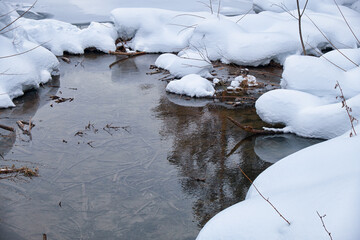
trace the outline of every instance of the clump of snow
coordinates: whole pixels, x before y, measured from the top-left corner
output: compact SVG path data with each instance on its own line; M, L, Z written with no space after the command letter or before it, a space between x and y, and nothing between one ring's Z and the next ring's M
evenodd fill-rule
M51 79L51 73L57 69L59 63L56 57L49 51L43 47L30 41L27 34L17 22L6 28L4 27L12 22L17 15L13 16L8 14L11 10L7 5L0 1L0 29L4 29L0 35L0 108L12 107L14 106L13 99L24 94L24 91L33 88L37 88L40 83L44 83Z
M256 80L256 77L252 75L248 75L244 76L241 75L236 77L235 78L233 81L232 80L230 86L234 88L245 87L252 87L257 86L259 85Z
M42 44L56 55L58 56L63 55L64 51L75 54L84 54L84 49L92 47L104 52L112 51L116 50L115 41L117 37L117 33L113 25L109 23L102 23L92 22L86 29L81 29L74 25L67 23L51 19L37 20L22 18L17 21L27 33L31 41L32 41L38 44Z
M197 74L203 77L208 78L213 76L209 73L213 69L210 60L206 56L202 55L198 52L190 51L182 52L176 55L170 53L166 53L159 56L155 63L156 66L167 70L176 77L181 77L185 76L189 74Z
M287 224L264 199L259 196L253 186L249 189L246 200L232 206L219 213L208 222L198 235L197 240L233 239L316 239L329 239L318 216L317 211L322 215L326 214L324 220L326 227L331 233L334 239L360 239L360 219L358 214L360 210L360 189L357 185L360 181L360 162L358 161L360 136L349 138L349 132L342 136L307 148L293 154L277 162L258 176L254 184L271 203L290 221L291 225ZM356 128L360 133L360 127Z
M215 90L211 82L204 78L196 74L190 74L185 76L179 80L174 80L170 82L169 83L166 88L166 91L182 95L186 95L192 97L210 97L214 95L215 91Z

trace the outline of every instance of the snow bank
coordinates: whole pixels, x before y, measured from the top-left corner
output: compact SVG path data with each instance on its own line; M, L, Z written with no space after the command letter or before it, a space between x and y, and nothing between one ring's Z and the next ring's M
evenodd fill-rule
M282 12L290 10L296 10L297 8L297 2L293 0L271 0L267 1L261 0L253 0L254 8L255 12L264 11ZM326 12L335 7L334 0L317 0L315 1L308 1L307 7L306 9L314 10L318 12ZM337 3L342 7L341 5L352 6L358 2L358 0L336 0ZM306 0L299 0L299 4L300 8L303 8L305 4Z
M287 12L278 13L266 11L258 14L249 14L239 21L242 16L230 17L215 14L182 12L156 9L114 9L111 14L120 38L130 39L129 46L135 50L151 52L177 52L181 51L200 52L212 61L219 60L225 63L235 63L241 65L257 66L267 64L272 60L283 63L286 57L302 52L298 31L298 21ZM304 38L307 42L306 49L311 52L313 48L324 48L330 45L310 20L314 21L321 30L334 45L339 48L355 48L357 44L356 40L346 26L342 17L337 8L332 5L331 10L319 12L308 10L306 12L310 19L304 17L302 22ZM356 34L360 36L360 14L346 7L342 7L343 12Z
M4 29L2 34L0 34L0 108L10 107L14 106L12 99L17 97L23 95L26 90L38 87L40 83L44 83L51 79L51 73L56 70L59 63L57 59L53 54L43 47L30 41L26 33L20 25L16 22L9 27ZM9 7L0 1L0 30L12 21L12 17L8 14L11 10Z
M115 51L116 48L115 41L117 37L117 33L113 25L108 23L102 23L92 22L86 29L81 29L72 24L50 19L36 20L21 18L18 22L28 34L30 40L38 44L42 44L56 55L58 56L63 55L64 51L75 54L83 54L86 48L94 47L102 52Z
M201 76L194 74L189 74L191 75L187 75L179 80L174 80L169 83L166 88L166 91L182 95L186 95L192 97L211 97L215 94L215 90L211 82L206 79L201 77Z
M360 209L360 189L357 185L360 181L360 163L358 158L359 154L360 136L349 138L349 132L342 136L310 147L284 158L270 167L258 176L254 183L264 196L269 199L284 216L291 222L290 226L283 220L265 200L261 198L253 186L249 189L246 200L228 208L218 214L207 223L198 236L196 240L231 239L291 239L295 240L312 239L328 239L329 237L323 228L321 221L317 214L317 210L321 215L327 214L324 219L327 229L331 232L333 239L360 239L360 219L359 215ZM360 132L360 128L356 129Z

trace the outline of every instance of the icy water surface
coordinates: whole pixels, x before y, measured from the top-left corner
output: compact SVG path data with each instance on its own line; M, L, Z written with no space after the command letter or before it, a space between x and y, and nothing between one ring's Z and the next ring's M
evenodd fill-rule
M1 124L15 126L15 121L32 119L36 126L32 130L32 140L17 129L17 135L1 130L0 165L38 167L40 176L31 179L23 177L0 178L0 240L42 239L44 233L48 239L195 239L200 229L210 218L223 209L244 199L250 183L240 173L239 166L253 179L274 162L292 152L317 142L288 135L250 137L225 118L230 116L243 123L258 127L263 125L256 115L254 109L227 109L223 106L213 104L211 100L189 100L165 93L166 82L158 80L163 74L147 75L150 66L156 59L157 55L147 55L129 59L109 69L108 65L117 59L113 56L103 55L89 55L81 57L71 57L71 64L62 62L60 77L37 91L30 92L16 101L17 108L0 111ZM57 104L50 96L74 99Z

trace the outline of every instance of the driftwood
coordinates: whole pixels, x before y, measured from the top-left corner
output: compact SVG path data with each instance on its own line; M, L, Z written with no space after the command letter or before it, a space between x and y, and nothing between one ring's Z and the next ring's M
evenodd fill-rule
M239 122L228 116L227 119L229 120L235 125L239 127L245 131L250 133L257 134L277 134L280 132L275 131L259 129L254 129L253 127L249 126L245 126L239 123Z
M21 173L25 175L26 176L32 177L33 176L38 176L38 169L36 168L33 170L27 167L15 168L14 166L10 168L6 167L4 168L0 168L0 174L6 174L17 173Z
M109 51L109 54L114 55L128 56L131 57L135 56L142 55L146 54L146 52L129 52L113 51Z
M132 57L147 54L146 52L129 52L113 51L109 51L109 54L114 55L120 56L124 56L127 58L120 59L116 61L109 65L109 68L113 67L115 65Z
M11 127L4 125L0 124L0 128L4 129L8 131L15 132L15 129L12 127Z
M22 130L23 134L25 134L31 136L31 130L35 125L31 122L31 118L29 122L21 120L20 120L16 122L19 128ZM29 127L27 130L25 127L25 125L28 125Z

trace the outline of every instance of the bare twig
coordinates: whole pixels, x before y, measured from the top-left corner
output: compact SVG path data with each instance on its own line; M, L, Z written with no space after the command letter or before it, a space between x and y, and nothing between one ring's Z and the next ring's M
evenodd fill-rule
M124 52L112 51L107 52L112 55L116 55L127 56L131 57L134 56L143 55L147 53L145 52Z
M263 195L254 184L253 182L240 167L239 168L243 175L247 178L258 193L263 199L271 205L271 206L279 215L289 226L290 224L290 223L278 210L269 200L269 198L265 198Z
M337 0L333 0L337 7L344 20L348 27L351 32L357 41L360 46L360 40L359 40L351 27L348 22L340 8L337 2L335 1Z
M324 217L326 217L326 214L322 216L320 215L318 211L317 210L317 215L318 215L322 223L324 229L327 233L328 234L330 239L333 240L333 239L330 232L328 231L323 220Z
M18 53L11 55L4 56L0 56L0 59L8 58L16 56L25 54L38 48L42 46L48 42L46 42L41 44L40 44L35 47L20 53Z
M0 128L4 129L8 131L15 132L14 128L12 127L7 126L2 124L0 124Z
M217 17L219 18L220 13L221 1L222 0L219 0L218 7Z
M255 134L278 134L279 132L268 130L254 129L253 127L249 126L245 126L241 124L232 118L228 116L227 119L229 120L235 125L239 127L245 131L248 132Z
M339 88L341 95L339 97L342 101L342 108L346 108L345 109L349 118L352 130L350 133L350 137L352 137L354 134L355 136L357 135L356 131L354 127L354 122L358 120L357 119L351 115L352 110L347 104L345 97L343 93L343 91L338 81L337 81L334 89Z
M12 24L22 17L32 9L37 2L39 0L35 0L35 2L25 11L10 23L5 26L1 29L0 28L0 33L5 29L12 25Z
M38 168L36 168L33 170L27 167L15 168L15 166L14 166L10 168L6 167L4 168L0 168L0 174L6 174L17 173L21 173L25 175L26 176L30 177L34 176L38 176Z
M323 36L332 47L336 50L349 61L355 65L355 66L359 67L359 65L357 64L348 57L337 48L330 40L321 30L311 18L306 14L305 14L307 17L318 30Z
M309 45L312 49L318 53L320 57L322 57L330 63L341 70L345 72L347 72L346 70L333 62L324 56L324 54L323 54L314 47L308 43L306 44Z
M252 8L250 8L241 18L236 21L236 23L238 23L246 16L254 9Z
M306 2L302 11L301 13L300 10L299 0L296 0L297 5L298 19L298 24L300 40L302 47L304 55L308 55L307 54L305 46L303 39L302 32L301 20L306 8L307 4L308 4L308 0L306 0Z
M205 19L207 19L205 17L194 14L191 14L187 13L185 14L179 14L174 17L173 18L173 19L181 16L191 16L200 18Z

